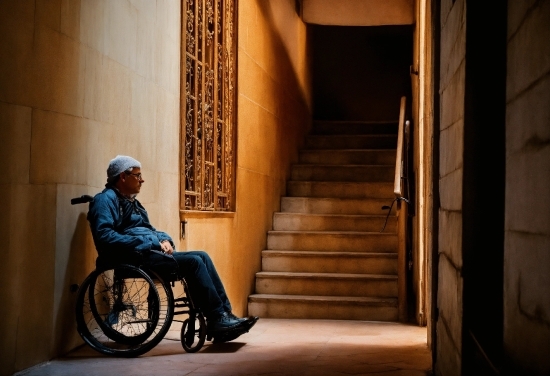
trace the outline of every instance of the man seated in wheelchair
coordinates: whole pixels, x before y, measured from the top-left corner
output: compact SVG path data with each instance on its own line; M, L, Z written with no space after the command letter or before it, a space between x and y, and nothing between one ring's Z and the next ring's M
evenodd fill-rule
M246 332L254 325L258 317L239 318L233 314L230 303L221 280L209 255L202 251L176 252L173 241L167 233L157 230L151 225L146 210L136 198L144 181L141 172L141 163L132 157L119 155L110 161L107 171L107 183L104 190L95 196L89 207L88 217L94 242L99 255L98 262L113 264L125 264L142 265L150 268L161 275L177 274L185 279L189 287L191 297L196 306L201 309L207 320L207 333L216 340L216 336L237 336Z

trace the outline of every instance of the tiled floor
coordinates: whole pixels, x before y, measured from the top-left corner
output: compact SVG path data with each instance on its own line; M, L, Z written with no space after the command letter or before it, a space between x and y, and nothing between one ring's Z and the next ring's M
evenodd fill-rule
M213 344L208 341L198 353L185 353L179 342L179 332L169 332L166 337L178 340L165 339L150 352L138 358L126 359L105 357L86 347L79 348L65 357L26 370L16 375L34 376L53 375L57 376L92 375L143 376L186 375L200 376L213 375L304 375L327 376L349 375L418 376L431 375L431 355L426 343L426 328L396 323L355 321L260 319L251 331L232 342L221 344Z

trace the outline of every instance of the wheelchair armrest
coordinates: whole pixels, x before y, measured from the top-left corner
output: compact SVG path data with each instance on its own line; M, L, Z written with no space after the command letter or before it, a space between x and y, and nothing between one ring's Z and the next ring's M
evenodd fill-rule
M93 201L93 197L89 195L83 195L81 196L76 198L72 198L71 201L71 205L86 203Z

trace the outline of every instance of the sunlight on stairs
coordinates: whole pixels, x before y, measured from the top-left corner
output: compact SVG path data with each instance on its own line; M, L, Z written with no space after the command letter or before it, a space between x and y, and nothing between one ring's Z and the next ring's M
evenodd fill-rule
M397 137L397 122L324 122L314 122L312 134L307 137L305 149L300 151L299 163L292 167L290 180L287 184L287 196L281 198L281 212L274 214L272 231L268 232L267 249L262 252L262 271L256 274L255 294L249 296L248 305L249 314L267 318L290 318L398 321L397 296L397 224L395 213L391 213L384 231L380 232L384 226L387 212L382 206L392 203Z

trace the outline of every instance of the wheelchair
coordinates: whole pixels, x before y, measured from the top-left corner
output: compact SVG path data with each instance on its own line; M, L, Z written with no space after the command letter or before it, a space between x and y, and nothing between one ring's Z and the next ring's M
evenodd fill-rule
M106 355L122 357L137 357L153 349L165 336L174 321L181 322L180 341L184 350L191 353L199 351L207 338L206 323L203 313L194 305L184 278L176 275L162 276L147 268L128 264L112 265L98 263L96 269L90 273L78 288L76 302L76 318L77 330L83 341L98 352ZM71 199L71 205L92 202L93 196L86 195ZM178 291L177 297L174 297L174 291ZM180 288L176 288L176 283L181 284Z

